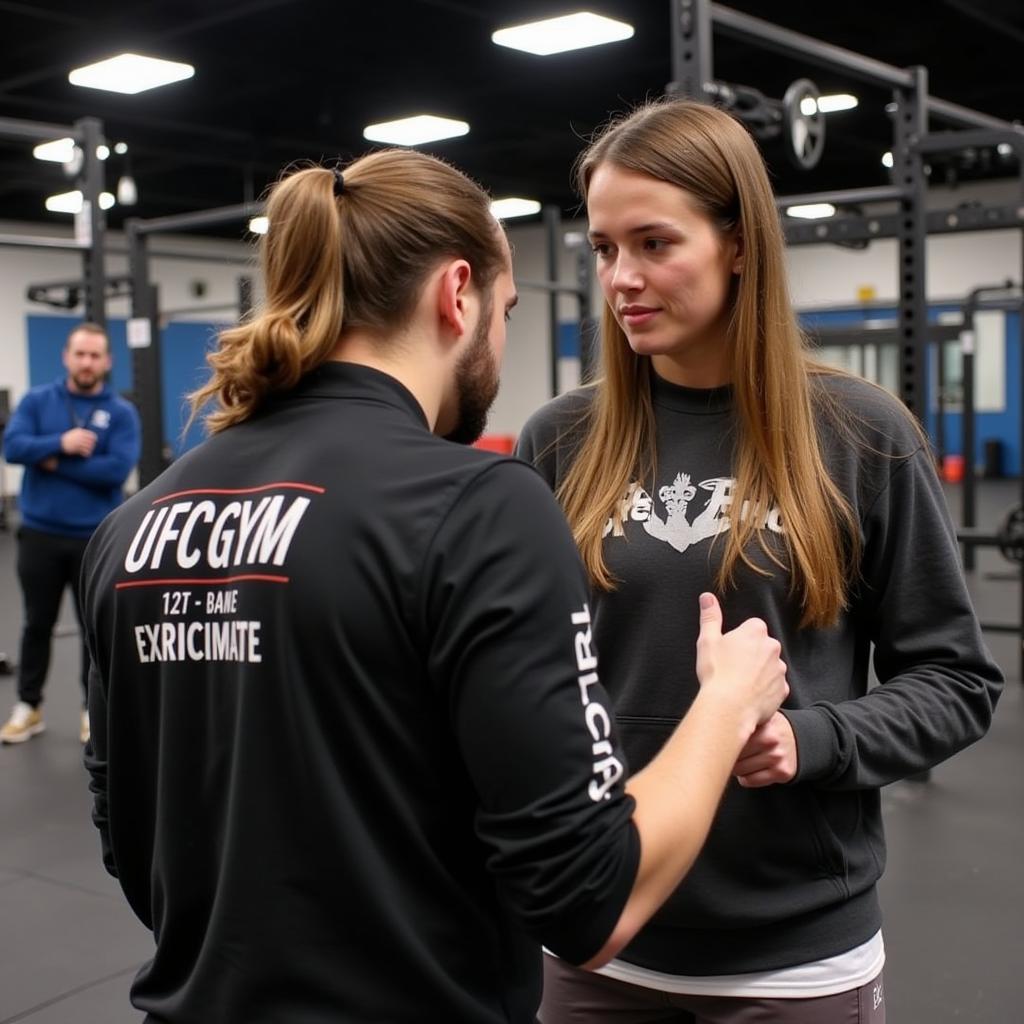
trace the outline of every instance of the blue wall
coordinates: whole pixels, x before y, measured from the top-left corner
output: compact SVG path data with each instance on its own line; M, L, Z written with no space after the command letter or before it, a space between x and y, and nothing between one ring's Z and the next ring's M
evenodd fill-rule
M1020 317L1019 313L1006 313L1005 368L1003 376L1004 400L1002 411L976 412L976 445L973 464L980 467L984 461L984 445L987 440L999 440L1002 445L1002 470L1005 475L1014 476L1021 473L1020 420L1021 413ZM861 308L844 310L810 311L801 314L802 323L809 329L815 327L856 326L868 319L896 319L897 309L871 309L869 313ZM958 411L944 413L945 450L947 454L963 454L962 439L962 414ZM936 415L933 398L929 393L925 426L934 442L936 434ZM930 346L928 354L927 379L930 388L934 375L934 363L938 355L937 346ZM937 305L929 308L929 320L934 321L941 312L959 310L959 306Z
M164 441L178 456L203 438L202 424L193 424L187 434L181 435L188 418L188 408L184 396L205 379L207 374L205 354L215 343L216 333L224 326L210 323L180 322L167 325L162 332L161 368ZM68 334L81 317L50 315L28 315L27 321L29 384L33 386L66 375L60 359ZM126 340L126 321L112 318L108 325L113 361L111 384L117 392L130 392L132 388L132 356Z

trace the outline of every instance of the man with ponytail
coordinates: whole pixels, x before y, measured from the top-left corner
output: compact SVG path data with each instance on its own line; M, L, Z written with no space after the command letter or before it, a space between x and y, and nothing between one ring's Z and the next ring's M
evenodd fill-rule
M285 176L271 191L262 257L266 302L253 318L223 333L193 407L207 407L210 436L105 522L87 550L82 597L95 669L89 691L94 729L86 754L105 863L156 940L155 956L136 976L130 998L153 1024L317 1024L382 1021L532 1024L540 998L541 942L572 963L596 966L615 954L672 891L697 854L736 756L786 695L785 665L763 622L751 620L724 634L716 599L701 597L700 698L650 766L630 780L598 672L587 582L561 511L541 477L523 462L470 448L494 399L508 313L516 300L508 245L481 188L436 158L407 150L374 152L340 171L310 167Z
M959 554L926 439L904 408L882 389L811 362L787 294L783 237L765 166L746 128L721 110L680 99L649 104L608 127L582 155L577 171L603 295L602 376L596 383L555 400L526 424L517 451L540 468L561 502L592 581L594 629L627 756L634 771L646 764L701 690L692 655L700 631L694 605L701 591L717 592L728 623L758 615L781 642L792 688L788 700L745 744L706 846L687 877L653 921L598 976L548 956L542 1024L667 1021L683 1024L835 1024L884 1022L883 947L876 885L885 859L879 787L928 769L985 734L1003 681L983 642L959 568ZM879 687L867 689L872 644Z

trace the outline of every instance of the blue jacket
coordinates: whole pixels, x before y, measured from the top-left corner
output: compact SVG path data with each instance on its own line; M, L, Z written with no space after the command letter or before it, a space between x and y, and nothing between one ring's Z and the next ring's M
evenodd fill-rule
M20 502L22 524L32 529L64 536L87 537L122 500L122 487L140 455L140 420L133 405L113 393L106 384L100 394L84 395L69 392L64 378L32 388L17 406L4 432L4 456L8 462L25 465ZM61 453L61 434L76 426L92 430L98 438L93 454L88 458ZM53 456L57 457L56 469L44 469L39 464Z

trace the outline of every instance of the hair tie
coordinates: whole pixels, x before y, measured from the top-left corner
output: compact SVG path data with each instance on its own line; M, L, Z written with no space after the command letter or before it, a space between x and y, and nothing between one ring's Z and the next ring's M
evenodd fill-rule
M344 193L345 185L343 174L339 169L335 168L333 171L334 182L333 187L333 192L335 197L339 197Z

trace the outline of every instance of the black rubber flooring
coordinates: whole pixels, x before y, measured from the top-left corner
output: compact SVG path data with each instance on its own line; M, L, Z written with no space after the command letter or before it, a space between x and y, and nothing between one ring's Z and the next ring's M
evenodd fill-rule
M1010 678L990 734L980 743L935 770L927 783L904 782L888 787L884 795L890 860L882 888L887 953L886 994L889 1024L1012 1024L1024 1020L1020 980L1024 953L1024 696L1015 637L992 635L991 648ZM47 733L20 747L0 747L0 1024L139 1024L126 996L132 975L151 953L151 937L132 916L117 887L102 870L77 732L77 637L70 607L66 600L47 688ZM983 551L971 582L982 620L1013 621L1018 609L1019 582L1003 578L1012 567L992 551ZM14 570L14 540L11 532L0 532L0 651L15 656L22 618ZM993 481L982 486L979 522L993 526L1020 492L1016 483ZM15 698L13 677L0 677L0 713L5 717Z

